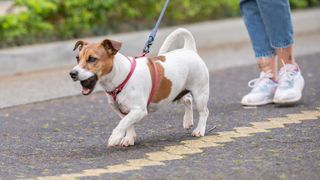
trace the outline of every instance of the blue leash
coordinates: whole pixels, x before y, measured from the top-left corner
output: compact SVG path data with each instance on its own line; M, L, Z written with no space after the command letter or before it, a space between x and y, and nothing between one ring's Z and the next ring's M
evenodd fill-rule
M146 43L145 44L144 48L143 49L143 53L144 55L150 52L150 47L153 43L153 42L155 39L157 31L161 22L163 16L168 5L170 0L166 0L165 4L162 10L155 26L151 32Z

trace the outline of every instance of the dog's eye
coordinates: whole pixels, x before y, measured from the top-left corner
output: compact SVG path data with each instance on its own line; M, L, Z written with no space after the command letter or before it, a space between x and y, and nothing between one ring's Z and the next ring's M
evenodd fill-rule
M97 58L90 56L87 61L90 63L92 63L96 61L97 59Z
M79 55L78 54L76 57L77 61L78 64L80 60Z

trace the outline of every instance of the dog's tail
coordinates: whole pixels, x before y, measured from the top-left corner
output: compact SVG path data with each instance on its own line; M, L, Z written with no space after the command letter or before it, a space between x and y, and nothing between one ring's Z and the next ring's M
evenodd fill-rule
M160 49L158 54L163 54L167 52L172 44L176 41L178 37L182 36L184 40L184 49L188 49L197 52L196 48L196 44L194 39L191 33L191 32L184 28L178 28L169 35L165 40Z

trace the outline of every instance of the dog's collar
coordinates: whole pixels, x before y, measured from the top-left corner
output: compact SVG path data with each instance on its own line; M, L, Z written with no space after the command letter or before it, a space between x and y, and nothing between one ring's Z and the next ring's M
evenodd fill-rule
M128 57L126 55L126 58L130 61L131 65L130 71L127 76L125 80L117 87L112 91L106 91L106 93L110 95L111 97L112 95L113 100L116 101L116 99L117 95L121 92L124 87L128 82L132 75L135 69L136 65L136 59L134 56L132 60Z
M107 91L105 92L111 96L112 96L113 100L116 101L116 98L117 96L123 89L128 82L132 75L134 71L136 66L136 57L131 58L133 59L132 60L128 57L126 55L126 58L130 61L131 65L130 71L127 76L125 80L116 88L112 91ZM147 106L149 106L157 88L158 82L158 70L156 64L151 60L149 61L152 63L154 71L154 75L153 79L151 76L152 86L151 91L148 99ZM146 55L144 54L139 57L137 57L138 58L144 57ZM151 75L152 77L152 74Z

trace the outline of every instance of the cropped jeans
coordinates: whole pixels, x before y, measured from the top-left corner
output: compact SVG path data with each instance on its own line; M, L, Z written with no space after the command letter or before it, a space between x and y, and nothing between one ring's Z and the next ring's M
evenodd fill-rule
M290 46L294 43L293 36L293 29L291 19L289 0L240 0L240 10L244 20L253 48L255 55L257 59L265 57L271 57L275 55L275 48L286 48Z

